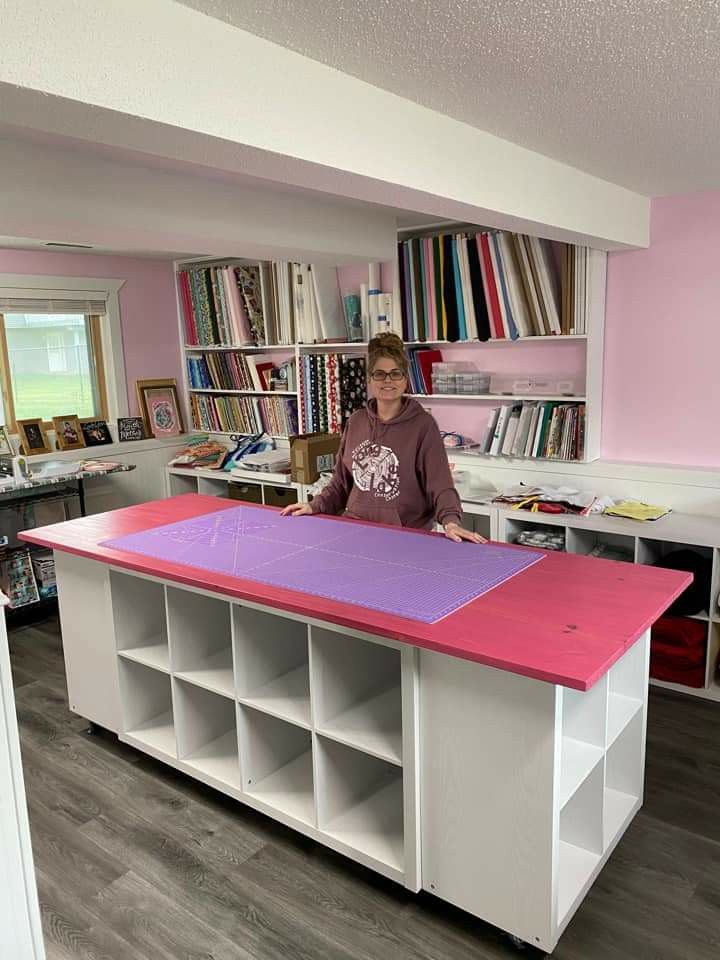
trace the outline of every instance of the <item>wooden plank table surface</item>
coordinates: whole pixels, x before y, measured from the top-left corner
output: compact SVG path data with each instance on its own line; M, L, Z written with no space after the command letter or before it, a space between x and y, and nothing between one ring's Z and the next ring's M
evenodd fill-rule
M210 496L187 494L21 532L21 540L152 576L356 629L532 678L587 691L665 610L693 579L689 573L549 551L543 560L432 625L297 591L101 546L103 541L240 505L236 501ZM419 550L427 533L407 530L404 534L417 537Z

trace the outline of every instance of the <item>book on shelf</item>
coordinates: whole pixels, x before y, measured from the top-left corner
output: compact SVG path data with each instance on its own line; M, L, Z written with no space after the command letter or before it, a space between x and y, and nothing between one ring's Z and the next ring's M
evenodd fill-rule
M569 460L582 460L584 456L585 418L585 403L565 403L558 401L534 400L500 406L491 410L480 442L473 452L499 456Z
M436 237L400 241L398 252L398 264L403 338L407 341L512 339L532 337L587 334L592 263L604 253L592 249L504 231L484 231L479 233L442 234Z

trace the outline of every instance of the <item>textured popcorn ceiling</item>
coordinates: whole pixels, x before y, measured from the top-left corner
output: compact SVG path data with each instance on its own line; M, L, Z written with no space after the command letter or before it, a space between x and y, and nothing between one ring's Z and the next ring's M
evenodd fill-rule
M191 7L426 106L649 196L720 187L720 0L444 0L334 0L180 0Z

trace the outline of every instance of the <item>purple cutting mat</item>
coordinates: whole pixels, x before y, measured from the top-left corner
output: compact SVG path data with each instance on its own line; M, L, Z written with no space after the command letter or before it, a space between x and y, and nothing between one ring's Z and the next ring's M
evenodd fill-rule
M543 553L494 545L458 544L439 537L418 537L399 530L307 517L284 518L274 512L242 505L103 542L103 546L325 597L432 624L542 559Z

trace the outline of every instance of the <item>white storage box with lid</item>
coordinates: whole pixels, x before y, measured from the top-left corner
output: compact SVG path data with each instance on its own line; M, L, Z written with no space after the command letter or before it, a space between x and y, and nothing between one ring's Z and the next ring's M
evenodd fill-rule
M492 375L489 386L491 393L496 394L516 395L557 396L582 396L584 392L584 383L581 378L572 376L560 377L549 375L536 375L504 373Z

